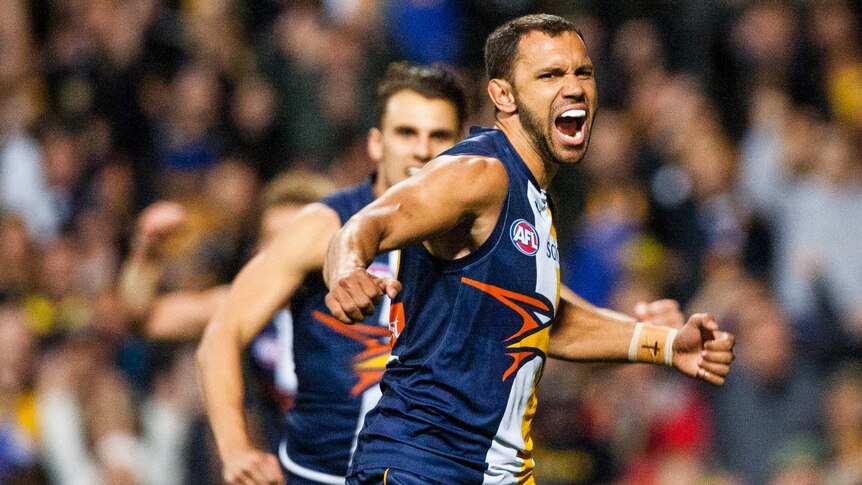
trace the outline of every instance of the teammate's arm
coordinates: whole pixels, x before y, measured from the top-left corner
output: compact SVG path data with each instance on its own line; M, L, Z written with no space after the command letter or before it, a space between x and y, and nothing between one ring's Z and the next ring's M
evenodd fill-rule
M331 241L323 272L331 292L326 297L327 306L334 316L344 323L356 322L373 313L376 301L385 293L392 297L400 290L400 283L376 278L367 273L366 267L377 254L412 243L426 241L433 250L438 249L446 253L437 255L446 258L460 257L479 246L491 233L507 193L508 178L503 165L494 158L470 156L441 157L432 161L418 174L392 187L374 202L352 217Z
M693 314L680 330L642 322L638 323L635 318L592 305L564 287L561 291L560 306L551 332L549 356L570 361L594 361L617 362L631 361L670 365L687 375L705 380L715 385L723 384L734 358L733 350L734 338L731 334L719 330L718 323L708 314Z
M244 417L243 402L243 389L240 358L242 350L280 308L284 306L308 273L321 269L327 243L340 226L340 220L336 212L321 204L311 204L294 216L270 244L247 263L232 283L227 298L217 310L205 330L196 356L209 419L224 466L224 479L230 484L249 483L279 483L283 481L280 467L276 458L255 449L250 442Z
M157 287L164 268L163 247L165 240L177 231L186 221L188 216L184 207L177 203L166 201L157 201L146 207L137 218L130 254L123 264L118 286L120 298L126 309L135 320L146 318L157 295Z
M157 298L153 303L143 328L144 335L149 338L159 340L194 340L200 338L215 311L227 297L230 288L229 284L198 291L192 290L180 290L167 293Z

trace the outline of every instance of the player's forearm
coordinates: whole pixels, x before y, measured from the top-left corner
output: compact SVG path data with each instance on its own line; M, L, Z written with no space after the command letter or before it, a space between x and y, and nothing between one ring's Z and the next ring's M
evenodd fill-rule
M197 361L200 381L202 386L209 421L214 434L219 454L223 460L234 450L251 447L245 421L243 403L243 391L241 371L241 344L238 338L220 330L216 324L211 324L205 333L197 352Z
M677 331L667 327L637 322L635 318L603 308L596 307L571 294L564 296L551 335L549 352L551 357L572 361L614 362L635 361L669 365L668 359L672 356L667 351Z
M571 361L604 361L609 362L622 361L627 358L628 344L633 334L636 319L626 317L621 314L603 312L601 309L575 305L562 301L555 323L551 330L550 343L550 357Z
M154 303L144 326L144 332L148 338L163 340L184 340L200 338L207 324L213 316L214 312L227 297L229 287L225 285L202 291L177 291L166 294L156 299Z

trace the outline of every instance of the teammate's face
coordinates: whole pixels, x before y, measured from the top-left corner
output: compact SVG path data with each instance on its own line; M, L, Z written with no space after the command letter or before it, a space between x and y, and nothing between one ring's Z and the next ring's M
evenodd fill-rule
M513 75L513 92L521 124L543 157L561 163L575 163L581 160L587 148L591 128L597 106L597 93L593 66L582 40L575 32L568 32L552 37L537 31L526 34L520 41L518 57L515 63Z
M411 90L403 90L390 97L380 123L380 127L372 129L369 135L368 148L371 158L378 163L378 176L384 190L405 179L413 172L458 141L460 134L457 109L452 102L439 98L427 98Z

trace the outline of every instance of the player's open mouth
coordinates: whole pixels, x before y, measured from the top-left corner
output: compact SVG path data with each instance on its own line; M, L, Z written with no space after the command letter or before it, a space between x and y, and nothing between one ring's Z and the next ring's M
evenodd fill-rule
M582 109L568 109L555 119L555 127L560 134L564 141L574 144L579 144L583 143L585 139L586 111Z
M412 176L411 177L417 174L421 169L421 167L411 167L413 166L407 168L407 170L408 176Z

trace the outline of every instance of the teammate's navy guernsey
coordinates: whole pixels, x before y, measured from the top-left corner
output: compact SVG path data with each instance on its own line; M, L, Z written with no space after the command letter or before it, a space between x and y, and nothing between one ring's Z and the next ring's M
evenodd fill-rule
M536 406L536 384L540 378L549 342L550 327L559 299L559 267L556 238L546 195L501 130L472 128L471 136L442 155L476 155L496 158L504 164L508 177L508 192L495 228L486 242L468 256L450 262L433 257L421 243L402 249L396 278L403 284L403 291L392 304L390 327L397 338L381 386L383 395L377 407L368 414L350 472L389 467L413 472L440 483L477 484L532 483L532 468L530 426Z
M307 278L289 303L293 314L293 351L298 384L294 407L286 416L285 435L279 450L279 458L287 470L296 475L323 483L343 484L364 414L380 399L379 381L390 353L388 322L389 303L386 298L375 315L358 324L346 326L332 317L323 302L327 289L318 271ZM352 215L374 200L372 179L324 198L321 202L337 212L343 225ZM377 256L369 269L372 273L391 278L395 254Z

